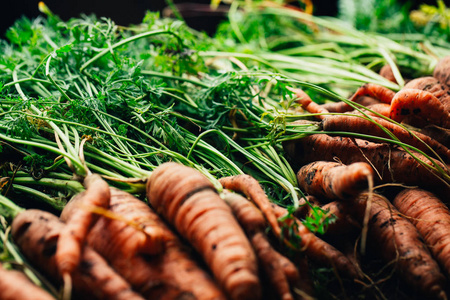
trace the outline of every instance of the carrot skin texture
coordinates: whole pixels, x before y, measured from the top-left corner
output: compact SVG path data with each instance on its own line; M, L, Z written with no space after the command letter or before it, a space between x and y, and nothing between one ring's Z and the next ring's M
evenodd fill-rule
M300 249L307 257L316 262L325 266L333 267L335 268L344 275L353 278L359 278L361 277L358 271L345 255L337 249L312 233L301 221L296 218L286 221L287 226L291 225L295 222L297 234L301 237L300 245ZM271 206L277 217L282 218L288 215L288 210L275 204L272 204Z
M439 99L429 92L416 89L403 89L397 93L392 100L391 105L390 119L400 122L406 118L410 122L420 125L425 124L434 124L446 128L450 128L450 113L439 100Z
M203 258L220 284L232 299L257 299L261 297L261 289L258 274L257 260L249 242L241 228L232 214L231 210L220 197L209 180L197 170L175 163L164 163L154 170L147 183L147 196L152 206L158 212L162 214L164 218L176 228L180 235L187 239Z
M317 114L325 114L323 115L317 115L315 116L316 118L321 120L326 116L323 116L329 113L323 106L322 106L314 102L303 90L299 89L291 89L295 94L296 98L296 102L302 106L302 108L310 113Z
M395 92L385 87L375 84L370 83L366 83L357 90L350 99L350 101L356 101L356 99L362 96L369 96L378 99L383 103L391 104L391 102L395 94Z
M110 211L122 218L118 220L101 217L93 227L88 237L88 243L108 260L111 265L138 291L148 299L172 299L225 300L224 294L206 272L202 270L189 254L180 240L166 225L162 220L147 204L130 194L115 188L111 188ZM152 250L137 248L141 251L134 251L132 255L125 253L129 249L125 241L145 233L149 233L150 241L155 241L156 248ZM155 247L151 242L146 246ZM136 225L131 227L130 223Z
M299 272L293 263L273 248L264 232L266 225L263 215L255 205L242 196L238 194L230 192L223 192L223 200L230 206L235 216L248 235L259 261L261 266L280 298L285 300L294 299L290 289L291 284L294 286L299 286L300 278Z
M256 179L250 176L245 174L240 175L225 177L219 179L220 184L225 188L233 191L242 193L254 203L261 211L277 237L281 237L282 232L278 222L277 218L270 205L270 201L262 188L259 183Z
M447 299L445 292L445 277L441 272L437 263L423 242L422 237L414 225L401 215L395 207L384 197L373 193L369 212L368 233L368 241L376 247L383 258L388 262L395 261L396 266L404 281L417 290L425 295L434 299ZM362 194L349 202L347 207L354 217L362 224L366 209L367 202L369 198L367 194Z
M397 137L400 141L415 147L429 154L433 154L427 146L428 144L434 151L446 161L450 162L450 151L448 148L429 136L416 131L412 131L410 132L398 125L378 117L372 117L373 121L380 125ZM326 131L341 131L352 132L370 135L378 137L389 138L391 137L381 128L373 122L358 116L343 115L329 116L322 121L322 128ZM417 137L412 134L413 132Z
M0 263L0 299L5 300L21 300L25 299L44 300L55 300L55 298L42 288L38 286L31 282L25 274L19 271L13 270L6 270Z
M315 161L304 166L298 171L297 176L300 188L307 193L317 197L322 197L330 200L333 199L345 199L356 195L367 188L369 181L373 176L373 170L371 166L364 162L358 162L347 165L343 165L337 162L319 161Z
M334 161L336 158L344 164L350 164L354 162L369 162L373 167L381 176L375 175L374 180L378 183L385 183L392 182L403 183L409 185L416 185L429 188L442 188L446 192L449 188L438 179L439 175L428 169L420 164L410 155L397 147L386 144L369 142L361 139L345 137L334 137L324 134L314 134L297 140L285 142L283 146L292 164L297 165L303 165L317 160ZM422 155L411 151L413 153L426 164L432 165L432 162ZM447 170L446 166L435 160L432 161L445 170Z
M90 228L97 218L89 210L89 206L95 206L105 208L108 206L110 196L108 184L97 174L91 174L86 177L83 183L87 190L81 202L79 200L80 206L76 209L72 209L73 213L68 218L66 222L67 226L63 227L60 238L58 240L59 245L55 256L60 274L71 273L79 263L81 256L82 248Z
M59 236L65 225L55 215L39 210L29 209L16 216L12 224L12 236L24 255L39 269L44 272L56 282L60 283L62 279L61 275L58 270L55 255ZM88 246L83 246L80 263L74 270L71 275L72 277L73 287L78 294L82 295L83 299L131 299L142 300L144 298L133 291L128 283L114 271L100 255Z
M447 275L450 276L450 210L439 198L432 193L428 191L420 189L405 189L396 196L393 201L394 206L414 224L423 237L426 244Z

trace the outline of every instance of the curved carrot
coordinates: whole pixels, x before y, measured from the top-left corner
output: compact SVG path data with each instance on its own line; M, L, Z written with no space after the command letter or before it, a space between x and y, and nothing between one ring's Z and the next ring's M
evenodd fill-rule
M369 182L373 180L374 173L372 167L368 164L364 162L358 162L347 165L344 165L336 162L322 161L315 161L304 166L297 172L297 177L300 188L307 193L317 197L323 197L328 200L337 199L346 199L356 195L368 188Z
M29 209L18 214L14 219L11 226L13 239L30 262L48 276L58 282L62 281L62 274L59 273L55 255L60 235L66 225L59 220L56 216L47 212L33 209ZM143 298L132 290L129 284L109 266L107 262L96 252L88 246L84 245L81 252L80 263L71 273L74 291L82 298L109 299L131 299L142 300Z
M331 102L323 104L321 104L321 107L329 112L338 113L342 113L352 111L354 110L354 107L350 106L350 105L343 101L340 101L336 102ZM379 104L388 105L390 104L382 103L377 99L371 97L365 96L360 96L362 97L356 97L353 101L366 107L370 107L370 106Z
M220 284L232 299L260 298L260 284L258 276L257 260L251 246L242 229L237 222L228 206L220 197L208 179L198 171L192 168L175 163L164 163L154 170L147 183L147 196L151 205L159 212L176 228L180 235L187 239L203 258Z
M55 300L55 298L42 288L32 283L25 274L19 271L15 270L6 270L0 263L0 299L5 300L19 300L23 299L46 300Z
M406 117L410 123L412 119L416 124L417 119L424 120L419 123L426 122L426 124L435 124L446 128L450 128L450 113L439 100L439 99L429 92L416 89L403 89L396 94L392 100L390 118L398 122L402 122Z
M426 244L438 262L440 263L447 275L450 275L450 210L440 199L431 192L419 189L405 189L396 196L393 201L394 206L414 224L423 237Z
M176 299L184 297L188 299L193 298L200 300L220 300L225 299L223 293L212 279L195 261L190 255L180 240L166 225L162 220L147 204L130 194L112 187L109 211L118 218L111 218L103 215L92 228L88 236L88 243L108 260L111 265L138 291L148 299ZM146 242L140 243L142 235L147 236ZM137 242L133 241L137 238Z
M257 256L261 267L267 276L271 285L273 286L280 298L286 300L295 299L291 292L291 285L298 286L300 280L300 276L298 271L294 264L273 248L264 232L266 226L264 217L255 205L242 196L238 194L230 192L223 192L223 200L229 205L241 225L245 230L249 238Z
M377 99L384 103L390 104L392 100L395 95L395 92L383 86L375 84L370 83L366 83L357 90L350 99L350 101L356 101L356 99L362 96L369 96Z
M314 102L303 90L291 88L290 90L294 92L295 92L296 99L295 101L302 106L302 108L310 113L316 114L325 114L323 115L316 115L315 117L319 119L324 119L325 115L329 113L327 110L320 105Z
M66 222L67 226L63 227L58 243L57 251L55 257L59 271L64 276L71 274L74 269L78 266L80 259L83 245L89 230L95 220L92 212L88 207L98 207L107 208L110 196L108 184L97 174L91 174L86 177L83 183L87 190L83 197L82 201L79 201L79 206L71 213Z
M219 179L220 184L225 188L237 192L241 192L254 202L261 211L277 237L282 237L282 232L275 215L270 205L270 201L257 180L251 176L244 174L240 175L225 177Z

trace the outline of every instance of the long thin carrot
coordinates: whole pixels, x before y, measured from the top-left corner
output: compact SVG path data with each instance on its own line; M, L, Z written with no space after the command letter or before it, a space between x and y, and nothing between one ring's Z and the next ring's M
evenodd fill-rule
M230 192L223 192L223 200L229 205L241 225L245 230L260 262L261 269L265 272L270 282L276 291L281 300L295 299L291 291L291 287L299 286L300 278L299 272L293 263L273 248L264 232L266 225L264 217L255 205L242 196L238 194Z
M147 196L151 205L159 212L176 228L180 235L187 239L202 257L211 270L218 282L232 299L260 298L261 288L258 276L257 260L253 250L244 232L237 222L227 204L222 200L210 181L205 176L195 169L175 163L164 163L154 170L147 183Z
M393 98L396 93L393 91L383 86L371 83L367 83L362 86L354 93L350 99L350 101L354 101L358 98L362 96L369 96L379 100L383 103L385 103L390 104Z
M21 251L28 259L32 264L56 282L60 284L63 278L59 272L55 255L60 235L66 225L59 220L55 215L47 212L33 209L29 209L18 214L14 219L11 225L12 229L11 233L14 241L19 247ZM143 298L132 290L130 285L119 275L115 272L101 256L90 247L83 245L80 258L80 264L73 270L71 274L73 290L78 297L85 299L138 299L142 300Z
M375 194L371 194L371 202L368 211L368 242L376 249L386 261L390 263L394 262L396 267L404 280L413 288L420 292L425 296L435 299L447 299L445 291L445 277L441 272L437 263L433 258L423 242L422 237L414 225L401 215L397 210L385 197ZM369 194L361 194L346 205L349 211L353 212L352 214L362 225L368 203Z
M61 236L58 240L58 245L55 257L59 271L66 279L78 265L81 258L81 251L88 232L95 220L93 213L87 208L91 206L107 208L110 196L108 184L97 174L89 174L84 180L83 184L87 190L82 200L77 203L81 204L71 213L66 222L67 225L62 228Z
M138 291L148 299L186 299L194 298L200 300L221 300L226 298L223 293L207 272L203 270L191 256L186 247L172 231L162 220L147 204L130 194L115 188L111 188L110 212L117 217L102 216L92 228L88 236L88 243L97 251L104 256L113 267ZM141 243L143 235L147 235L147 242Z
M275 236L281 237L282 233L281 229L278 223L276 216L271 207L270 201L262 188L257 180L251 176L246 174L240 174L240 175L225 177L219 179L220 184L225 188L236 192L240 192L247 196L252 202L254 202L261 211L274 232Z
M15 270L7 270L0 263L0 299L5 300L21 300L25 299L44 300L54 300L55 298L42 288L32 283L25 274L19 271Z
M324 119L325 115L329 113L324 107L314 102L303 90L291 88L290 90L294 92L296 97L296 102L302 106L302 108L310 113L319 114L319 115L314 116L319 119Z
M420 189L405 189L396 196L393 201L394 206L414 224L423 237L426 244L447 275L450 275L450 210L440 199L431 192Z
M336 162L322 161L315 161L304 166L298 171L297 176L300 188L307 193L317 197L321 197L329 200L338 199L345 199L356 195L369 187L370 183L373 179L374 172L372 168L368 163L362 162L356 162L348 165L344 165Z

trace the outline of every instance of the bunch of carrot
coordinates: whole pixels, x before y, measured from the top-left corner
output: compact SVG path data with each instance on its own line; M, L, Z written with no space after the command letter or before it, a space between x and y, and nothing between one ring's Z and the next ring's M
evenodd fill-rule
M299 168L297 176L300 189L309 197L304 206L295 216L301 220L311 214L311 207L318 207L338 218L336 222L329 225L326 240L343 251L353 244L355 249L359 247L362 257L353 251L351 258L365 278L374 284L364 268L369 256L385 260L386 267L391 266L403 281L424 297L435 299L447 299L450 272L448 252L449 222L448 196L450 192L450 153L447 135L450 127L449 93L450 57L446 57L439 62L432 76L417 78L408 82L403 89L396 93L386 88L372 84L367 84L357 90L350 100L331 104L317 104L304 91L293 89L298 103L307 111L319 119L323 132L318 132L302 138L285 142L283 146L293 165ZM371 96L370 101L361 96ZM358 138L353 137L351 133L358 134Z

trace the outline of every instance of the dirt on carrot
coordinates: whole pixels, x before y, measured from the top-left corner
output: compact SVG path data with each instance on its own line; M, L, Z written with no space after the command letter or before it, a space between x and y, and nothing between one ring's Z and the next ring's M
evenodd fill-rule
M176 163L164 163L154 170L147 183L147 196L152 207L163 215L166 220L175 227L178 232L197 250L211 270L218 282L232 299L256 299L261 297L261 288L258 276L258 269L256 256L243 230L239 225L227 204L222 200L210 181L205 176L195 169Z

